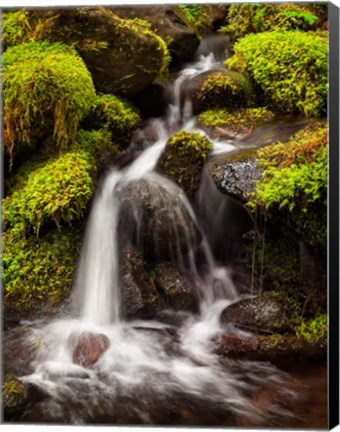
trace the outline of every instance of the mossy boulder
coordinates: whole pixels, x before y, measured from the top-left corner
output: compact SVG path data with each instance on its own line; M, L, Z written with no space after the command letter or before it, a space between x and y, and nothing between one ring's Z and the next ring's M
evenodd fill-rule
M22 36L20 41L31 40L46 40L52 42L61 42L65 44L74 46L84 61L92 76L97 92L110 93L120 95L131 96L149 85L160 74L165 70L169 59L165 42L151 30L146 22L121 19L106 7L79 7L77 8L33 9L23 9L20 13L25 16L24 22L29 24L21 27Z
M244 136L252 132L254 128L261 126L267 123L272 122L275 117L274 113L264 107L260 108L245 108L235 111L231 111L224 109L217 109L204 111L198 116L197 121L200 127L205 129L208 133L216 139L240 139Z
M249 75L262 90L265 102L271 105L275 110L283 112L301 112L308 116L315 116L325 114L327 106L328 78L328 32L318 33L295 31L283 32L274 31L248 35L235 44L234 49L235 54L225 62L227 67Z
M211 33L219 27L223 22L227 15L228 10L229 6L221 4L198 4L194 5L180 5L181 10L185 13L187 20L193 24L196 28L199 34L203 35Z
M251 33L259 33L276 30L287 31L298 30L310 30L318 18L308 5L301 5L294 3L289 3L285 2L280 4L266 3L254 3L234 4L230 6L228 13L228 24L220 29L224 33L232 34L234 38L241 38Z
M179 6L173 5L154 5L150 6L140 5L137 7L112 7L113 12L125 19L141 19L145 20L151 24L151 29L164 40L167 45L171 58L171 64L177 64L189 61L193 58L195 52L199 45L199 38L197 34L196 26L188 18L187 14Z
M147 178L131 181L119 191L121 203L120 214L120 230L142 253L143 259L150 263L168 260L176 262L181 259L191 250L196 248L201 239L201 235L193 219L187 204L185 195L182 190L168 180L154 174Z
M254 106L256 99L254 87L250 79L240 73L229 70L223 70L209 73L209 75L202 80L192 93L192 100L194 113L198 114L204 111L216 108L232 108L249 107Z
M19 236L13 229L3 233L3 258L4 310L6 319L8 319L19 310L21 318L30 316L39 312L50 313L54 311L56 306L68 295L73 284L73 276L80 247L81 233L79 229L63 229L63 231L51 230L38 237L33 235Z
M208 154L212 151L213 146L207 138L197 133L182 131L172 136L168 141L158 163L157 168L160 172L168 177L184 190L188 197L192 198L198 190L202 169L207 159Z
M45 42L35 42L20 45L10 48L3 54L4 137L5 153L9 155L11 165L13 158L27 153L44 138L53 136L54 140L53 145L59 148L65 148L69 146L75 141L77 129L80 121L88 111L92 100L95 95L92 79L84 63L73 48L56 43L52 44Z
M9 374L4 377L4 380L2 386L2 400L4 415L6 421L13 420L19 418L23 412L28 402L27 397L27 391L25 387L20 380L13 376Z
M82 123L83 128L88 130L99 129L105 129L109 131L111 135L111 140L115 143L126 147L130 141L132 133L140 121L140 117L136 109L134 109L130 103L119 98L111 94L104 94L96 97L90 107L89 113L84 119Z

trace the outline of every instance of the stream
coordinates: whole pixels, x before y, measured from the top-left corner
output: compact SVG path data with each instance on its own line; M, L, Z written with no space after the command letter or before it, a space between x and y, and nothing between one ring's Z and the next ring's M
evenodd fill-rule
M211 210L202 190L208 186L202 181L198 205L193 207L182 191L168 179L155 172L155 167L169 137L179 130L193 131L205 135L197 126L192 110L190 98L185 98L183 89L191 79L204 72L221 69L227 52L209 52L212 42L201 45L195 62L187 65L178 73L169 90L172 100L164 118L150 119L132 141L130 149L139 148L138 155L131 164L122 168L112 167L105 175L96 192L89 217L79 262L71 312L51 321L25 323L32 331L27 344L39 339L39 350L30 365L30 372L20 377L24 383L38 390L39 396L31 400L20 421L26 423L156 425L183 425L253 427L303 427L313 408L319 413L316 421L310 420L307 427L325 427L327 407L324 400L309 401L311 389L324 388L327 376L324 369L317 365L311 366L305 376L311 376L311 380L302 379L300 371L291 367L282 369L269 362L231 359L217 355L216 347L222 336L251 337L251 333L220 322L220 315L224 309L239 299L240 290L231 277L230 267L220 264L215 255L214 244L204 228L204 218ZM181 207L170 209L176 217L188 217L202 236L199 261L191 245L191 232L184 233L189 253L184 255L178 242L183 240L175 228L169 233L176 245L172 258L178 268L189 273L200 300L198 313L168 311L176 324L154 320L125 320L122 310L122 297L119 280L119 227L122 208L122 191L132 182L142 182L180 196ZM78 347L86 338L101 347L101 356L89 367L85 360L74 361ZM236 144L229 140L210 139L214 146L213 155L231 152ZM138 207L131 206L132 219L138 233L141 222Z

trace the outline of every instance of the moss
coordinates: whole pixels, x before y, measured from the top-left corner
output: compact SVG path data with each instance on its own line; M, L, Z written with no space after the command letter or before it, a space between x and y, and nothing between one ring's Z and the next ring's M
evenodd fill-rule
M316 116L325 113L327 106L328 76L328 38L310 32L292 31L283 33L276 31L257 34L250 34L240 40L234 47L235 55L226 61L226 65L232 69L247 73L262 90L267 104L273 105L275 109L284 112L302 112L308 116Z
M27 12L24 10L20 10L16 11L12 11L4 12L2 16L2 32L1 39L3 43L4 49L10 46L16 45L22 43L25 38L25 35L29 32L30 26L27 17Z
M200 124L207 127L227 127L227 128L237 132L241 129L245 129L249 130L262 125L273 120L275 116L271 111L264 107L262 108L256 108L242 109L235 111L230 111L223 109L208 110L200 114L197 119Z
M140 121L140 117L137 111L127 102L122 100L115 96L110 94L96 96L91 106L89 114L84 120L82 124L85 129L106 129L111 133L111 137L114 142L125 146L129 144L132 131Z
M205 29L206 31L207 23L207 14L204 5L201 5L197 4L195 5L179 5L179 8L183 11L188 22L195 26L196 30L200 32L204 32Z
M172 136L168 141L158 163L158 168L182 188L190 198L192 197L198 188L202 168L206 161L208 153L214 148L208 139L197 133L181 131Z
M292 3L271 4L249 3L243 4L234 4L230 7L228 17L229 24L221 28L220 31L232 34L235 38L240 38L250 33L257 33L276 30L289 31L298 29L303 30L309 30L318 18L307 7Z
M31 172L27 169L28 177L25 183L23 176L18 176L17 188L13 185L13 193L4 199L3 208L3 218L5 228L13 228L18 231L28 232L31 228L37 234L43 224L53 222L58 226L63 222L70 223L82 217L87 204L93 192L93 173L95 167L87 152L80 150L73 150L51 159L45 164L39 165Z
M296 334L300 342L303 344L313 345L321 347L327 347L328 323L328 318L327 314L321 314L312 319L307 321L303 321L296 329Z
M10 315L12 311L19 311L22 318L37 308L48 311L66 297L73 283L73 275L80 245L80 233L78 229L65 229L61 232L54 230L41 234L39 238L33 235L21 235L14 229L6 231L3 235L3 268L4 300L5 316Z
M193 107L195 112L199 113L206 110L216 108L232 108L252 106L255 102L255 95L253 86L249 79L241 74L233 71L216 72L209 75L193 93Z
M22 383L18 379L8 373L4 378L4 381L2 387L2 398L3 406L5 410L7 415L16 413L19 410L23 409L27 401L27 393L26 389Z
M91 77L83 62L72 48L57 44L50 44L45 42L22 44L9 49L3 55L4 124L4 139L5 149L9 154L12 160L14 153L20 153L20 147L23 143L34 145L37 140L45 135L53 135L56 147L65 148L74 142L79 122L88 110L95 93Z

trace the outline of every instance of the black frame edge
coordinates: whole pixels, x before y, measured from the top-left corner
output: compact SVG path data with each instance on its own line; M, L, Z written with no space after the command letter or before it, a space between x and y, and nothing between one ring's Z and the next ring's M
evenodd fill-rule
M329 256L328 260L329 270L329 289L328 293L329 315L329 325L328 350L329 354L328 385L329 429L336 427L339 423L339 9L334 3L329 3L329 40L330 44L329 57L329 195L329 228L328 232L329 244Z

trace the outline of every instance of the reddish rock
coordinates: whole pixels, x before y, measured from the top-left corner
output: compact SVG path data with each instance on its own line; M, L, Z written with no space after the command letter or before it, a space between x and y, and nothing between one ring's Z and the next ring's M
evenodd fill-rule
M73 363L77 364L86 368L93 366L98 360L102 353L106 351L110 344L108 337L106 335L102 334L85 333L81 335L73 353Z

